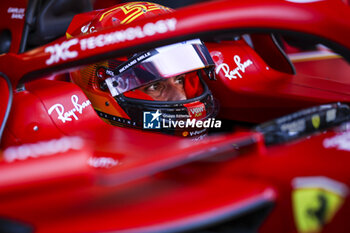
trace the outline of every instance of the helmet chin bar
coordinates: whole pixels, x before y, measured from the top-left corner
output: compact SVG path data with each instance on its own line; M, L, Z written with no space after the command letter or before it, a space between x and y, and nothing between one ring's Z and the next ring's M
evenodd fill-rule
M197 97L186 100L176 101L157 101L136 99L127 97L122 94L115 96L115 99L127 114L130 118L130 120L98 111L99 116L109 121L111 124L119 126L124 126L157 132L160 132L173 135L182 135L182 132L187 131L198 131L198 128L177 128L171 127L156 129L143 129L143 116L144 112L160 112L160 121L166 125L170 126L169 120L180 120L185 121L191 118L188 108L185 105L196 103L204 105L206 115L201 119L197 119L204 121L207 119L216 117L217 113L217 105L209 89L201 77L201 71L197 71L198 75L204 91ZM202 130L200 134L206 134L207 130Z

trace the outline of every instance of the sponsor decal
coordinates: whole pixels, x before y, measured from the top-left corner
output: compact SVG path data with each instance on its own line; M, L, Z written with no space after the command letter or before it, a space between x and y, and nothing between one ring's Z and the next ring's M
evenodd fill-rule
M311 119L312 124L315 129L318 129L320 125L321 121L320 116L317 114L316 114L312 116Z
M206 116L206 112L205 105L202 103L198 101L196 101L196 102L188 104L184 104L185 107L187 108L189 115L191 119L195 118L196 119L201 119L205 117Z
M90 27L91 23L90 23L86 25L85 24L82 28L81 26L81 32L85 34L86 33L91 33L96 31L94 26Z
M197 130L191 131L189 133L190 137L197 136L199 136L204 135L202 134L206 132L206 128L205 128L201 130Z
M81 103L79 103L79 99L77 95L72 95L71 98L71 103L75 107L67 111L65 111L65 107L61 104L55 104L49 108L48 113L50 116L54 111L57 113L58 117L58 119L62 121L62 123L64 123L68 121L72 121L73 119L78 120L79 120L77 113L82 114L84 109L90 105L91 105L91 101L87 100Z
M25 15L25 8L19 8L13 7L9 7L7 11L8 14L11 14L11 19L23 19Z
M241 59L239 55L235 55L233 59L237 67L231 70L228 64L224 63L222 63L216 67L216 74L220 74L218 73L222 70L224 73L225 77L229 79L230 80L240 78L242 78L242 73L245 73L247 68L248 67L252 65L254 63L249 59L248 59L242 63L241 64Z
M65 60L74 58L78 56L78 52L70 49L73 45L79 44L82 51L89 50L114 44L126 41L131 41L137 38L143 38L148 36L152 36L156 34L162 34L176 29L177 20L174 18L159 20L153 23L151 22L144 25L145 26L130 27L124 30L117 31L110 33L103 34L96 36L91 36L87 38L79 40L80 39L75 38L46 48L44 51L51 54L50 58L46 61L46 64L49 65ZM85 28L81 30L91 30Z
M326 122L330 122L335 120L336 118L336 109L331 109L327 111L326 114Z
M215 62L216 65L221 65L219 64L223 63L224 58L222 53L219 51L213 51L211 52L210 53L211 57L212 57L214 62Z
M143 53L139 56L133 59L128 61L127 64L124 65L118 69L118 74L119 74L123 72L136 64L141 62L156 54L158 52L156 51L150 51Z
M47 61L46 59L46 64L49 65L59 62L61 60L65 60L77 57L78 56L78 52L76 51L70 51L70 47L74 45L78 44L79 40L75 38L70 40L62 42L61 44L56 44L52 46L49 46L45 48L45 52L51 54L50 58Z
M146 129L160 129L161 126L160 121L160 116L162 115L158 109L156 112L144 112L143 115L143 128Z
M95 168L111 168L119 164L119 161L113 158L109 157L90 157L88 161L88 165Z
M132 121L129 119L127 119L113 115L102 112L95 109L96 113L102 118L109 120L113 125L126 124L130 126L137 126L137 122L133 121Z
M156 34L162 34L171 31L175 30L177 21L174 17L170 19L160 20L154 23L147 23L142 27L138 26L136 27L130 27L124 30L114 32L106 34L102 34L98 36L92 36L88 38L80 40L80 47L82 51L87 50L94 49L98 47L102 47L113 44L126 41L130 41L139 38L143 38L148 36L152 36Z
M320 232L325 224L329 223L343 204L346 197L349 191L348 187L344 184L335 180L333 180L327 177L298 177L293 179L292 184L293 188L292 195L292 200L294 219L298 232Z
M339 150L350 151L350 132L345 132L343 133L335 136L331 138L327 138L323 140L323 146L326 148L335 148Z
M299 119L294 121L282 124L280 127L282 131L288 131L290 133L298 133L304 131L306 128L306 124L305 119Z
M25 160L29 158L36 158L44 156L48 156L59 153L63 153L69 150L79 150L83 148L83 140L79 137L62 137L62 138L30 144L26 144L19 146L11 147L7 148L4 152L4 160L9 163L11 163L17 160Z
M203 103L203 106L195 107L191 107L189 108L190 116L193 117L199 117L203 115L205 108Z

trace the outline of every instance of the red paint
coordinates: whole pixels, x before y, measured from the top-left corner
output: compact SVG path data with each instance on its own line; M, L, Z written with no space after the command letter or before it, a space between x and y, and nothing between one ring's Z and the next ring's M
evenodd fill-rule
M108 125L99 118L80 89L60 76L56 79L39 79L69 68L85 63L127 54L135 48L145 49L162 45L180 38L190 38L205 34L206 38L216 36L221 30L236 29L266 28L293 30L306 32L326 38L350 49L350 13L341 1L322 1L306 4L301 4L284 1L217 1L184 8L172 13L79 37L77 42L68 47L69 51L77 53L76 57L64 59L60 56L57 63L47 64L51 56L49 52L53 45L64 47L73 41L63 37L57 41L17 55L24 21L9 20L7 15L1 23L1 27L8 26L13 32L13 42L10 53L0 55L0 70L10 78L14 87L13 104L2 142L2 155L0 163L0 216L24 222L34 227L36 232L93 232L125 230L135 231L181 229L235 213L239 217L248 208L263 202L274 203L274 208L262 225L260 232L296 232L291 200L292 180L297 177L320 176L328 177L350 187L349 152L344 148L324 146L325 140L344 134L339 130L330 130L284 144L267 147L261 134L249 131L214 134L199 142L194 142L186 139ZM340 64L346 71L336 73L336 77L326 76L308 69L311 65L297 65L297 75L289 74L287 66L278 71L269 65L243 40L206 43L217 65L226 64L230 72L236 69L236 78L228 77L223 69L218 73L216 81L205 80L220 105L219 117L233 121L260 122L295 111L308 106L337 101L349 103L348 64ZM91 49L82 50L79 44L82 40L135 27L139 27L165 19L176 19L176 29L166 32ZM68 136L79 136L85 143L83 147L51 154L47 151L39 156L20 147L15 147L27 159L6 162L3 150L12 145L31 146ZM348 195L344 203L331 222L325 226L324 232L346 232L350 227L348 219L350 208ZM91 157L113 159L115 165L108 168L94 168L87 165ZM26 7L26 1L11 1L11 3L1 3L1 9L8 9L10 4ZM61 107L50 109L57 104L63 107L62 113L65 121L58 117ZM280 55L276 51L265 59L274 59ZM0 98L6 102L8 94L4 89ZM63 115L73 109L74 115ZM245 66L237 70L237 63ZM240 150L236 150L237 145L243 146Z

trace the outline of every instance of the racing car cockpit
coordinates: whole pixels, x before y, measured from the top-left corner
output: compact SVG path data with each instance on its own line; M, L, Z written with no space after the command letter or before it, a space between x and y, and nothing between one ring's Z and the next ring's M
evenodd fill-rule
M154 3L133 2L98 10L91 1L81 1L76 5L68 1L23 1L3 1L0 5L6 14L0 24L5 29L2 36L0 67L2 102L1 151L0 164L0 231L15 226L26 232L96 232L125 231L136 232L240 230L247 232L327 232L342 232L339 226L350 228L347 216L350 209L349 138L350 89L348 74L350 14L346 2L329 0L315 1L285 0L210 1L174 10ZM60 25L56 17L63 12L67 9ZM307 38L309 43L300 45L300 38ZM309 53L308 48L318 48L317 53Z

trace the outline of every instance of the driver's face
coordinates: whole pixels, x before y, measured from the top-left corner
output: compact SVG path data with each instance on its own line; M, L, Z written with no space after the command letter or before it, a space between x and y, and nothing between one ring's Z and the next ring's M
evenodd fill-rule
M187 98L184 89L184 75L181 75L173 77L167 79L155 82L146 86L145 86L138 88L138 89L152 97L154 100L159 101L171 101L186 100Z

